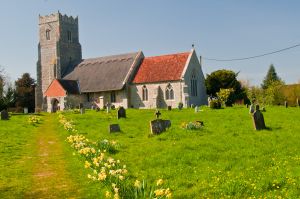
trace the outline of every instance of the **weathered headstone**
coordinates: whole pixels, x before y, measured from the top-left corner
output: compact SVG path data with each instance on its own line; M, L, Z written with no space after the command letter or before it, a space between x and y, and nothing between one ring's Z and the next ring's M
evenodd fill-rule
M6 111L5 109L1 111L1 120L9 120L9 115L7 111L7 109Z
M111 104L109 103L107 103L106 106L106 112L109 113L111 108Z
M263 115L259 109L259 105L256 105L256 110L253 114L252 116L253 120L253 122L255 130L259 130L266 129L266 128Z
M121 106L121 108L120 106L117 113L117 117L118 119L122 118L126 118L126 112L125 108Z
M252 103L250 106L249 110L249 114L253 114L255 111L255 104Z
M109 127L109 133L120 132L120 128L119 124L110 124Z
M299 98L297 98L296 103L298 107L300 107L300 103Z
M199 112L199 106L196 106L195 109L195 113Z
M171 121L169 120L156 119L156 120L151 121L150 124L151 133L155 135L160 134L165 131L166 131L166 129L171 127Z
M172 110L172 106L168 106L167 108L170 112Z
M192 103L190 107L192 108L195 108L195 105L193 104Z
M26 107L24 107L24 114L28 114L28 108Z
M80 112L81 114L85 114L85 108L81 107L83 108L80 108Z
M284 104L287 109L288 107L288 102L286 101L285 100Z
M178 109L181 110L182 110L183 106L183 104L184 103L180 102L178 104Z

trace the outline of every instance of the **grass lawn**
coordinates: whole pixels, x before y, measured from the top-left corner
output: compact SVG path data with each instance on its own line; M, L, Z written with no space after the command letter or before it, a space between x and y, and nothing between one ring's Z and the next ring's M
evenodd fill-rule
M214 110L202 106L202 111L195 114L193 109L175 110L169 111L161 109L161 119L171 119L172 125L165 133L153 137L149 137L150 130L149 121L155 118L154 110L143 110L127 109L127 119L116 120L116 110L108 114L102 111L96 112L88 109L84 115L68 112L64 114L67 118L73 120L77 130L91 141L97 141L105 139L117 141L120 145L118 152L111 155L126 165L131 179L144 179L151 183L160 178L164 179L167 187L171 188L174 198L221 198L227 196L231 198L244 198L264 196L268 198L275 198L280 196L284 198L299 198L300 191L300 108L267 107L264 115L266 124L270 129L256 132L253 127L251 117L245 107L237 107ZM64 130L58 122L57 114L44 114L42 123L37 126L28 125L27 120L28 116L21 115L12 117L10 121L0 121L0 133L1 137L0 146L0 198L8 198L13 195L17 198L25 195L36 188L36 182L33 176L39 163L37 141L45 134L44 138L54 139L60 146L59 156L50 157L49 164L60 164L52 167L68 179L69 192L64 192L66 198L69 195L76 198L102 198L106 189L99 182L93 182L87 178L89 170L84 168L84 160L70 146L65 140L70 133ZM185 130L180 127L182 122L201 120L205 126L200 130ZM122 133L108 134L108 126L112 123L119 123ZM45 122L54 124L50 129L53 135L45 136L49 134ZM56 149L49 148L50 152L56 153ZM51 181L56 182L54 177Z
M161 109L163 119L171 119L172 127L166 132L158 136L149 137L149 121L154 119L154 110L127 110L127 119L116 120L116 110L108 114L104 112L87 111L85 115L75 114L67 114L66 116L74 121L79 133L84 135L91 140L99 140L106 139L119 141L121 148L114 158L119 159L126 164L130 174L136 179L146 179L150 182L160 178L164 178L173 192L174 198L199 198L208 197L218 198L225 196L240 198L255 196L255 197L264 196L271 198L278 196L296 198L300 195L300 116L300 108L268 107L264 114L266 125L271 129L260 131L254 131L251 118L246 107L237 107L214 110L204 107L201 112L196 113L191 109L166 111ZM187 130L180 128L181 122L203 120L205 127L201 130ZM112 123L119 123L122 133L108 134L108 125Z

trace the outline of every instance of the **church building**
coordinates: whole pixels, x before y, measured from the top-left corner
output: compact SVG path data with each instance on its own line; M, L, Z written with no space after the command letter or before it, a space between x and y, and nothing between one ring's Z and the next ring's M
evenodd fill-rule
M202 69L194 48L187 52L149 57L145 57L142 51L86 59L82 59L81 46L79 42L78 21L78 17L74 18L58 13L39 17L39 38L37 72L36 103L36 108L50 112L67 108L71 102L80 103L87 108L96 107L103 108L107 103L117 107L122 106L126 108L165 108L168 106L177 107L179 103L183 103L184 107L188 107L192 104L197 105L207 104L207 97Z

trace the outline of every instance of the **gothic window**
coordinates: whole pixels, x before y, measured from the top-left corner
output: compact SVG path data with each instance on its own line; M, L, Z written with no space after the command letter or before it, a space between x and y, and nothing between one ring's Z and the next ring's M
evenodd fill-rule
M166 100L173 100L174 98L174 91L172 86L170 85L172 84L168 84L166 88L165 94L166 98Z
M50 40L50 30L48 28L46 31L46 39L49 40Z
M71 42L72 40L72 35L71 31L67 31L67 36L68 42Z
M144 85L142 89L142 97L143 101L148 101L148 91L146 86Z
M191 96L197 96L198 92L197 94L197 78L195 70L193 70L191 77Z
M114 103L116 102L116 95L114 91L112 91L111 94L111 102Z

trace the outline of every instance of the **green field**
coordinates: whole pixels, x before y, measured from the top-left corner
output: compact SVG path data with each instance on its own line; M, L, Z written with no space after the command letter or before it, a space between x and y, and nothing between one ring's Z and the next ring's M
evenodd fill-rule
M171 119L172 127L166 132L158 136L150 137L149 121L155 118L153 110L127 110L127 119L116 120L116 110L109 113L89 110L83 115L70 112L64 113L65 117L73 121L79 134L83 135L91 141L97 141L105 139L117 141L119 145L117 153L110 155L114 158L118 159L127 166L129 179L133 180L138 179L153 183L158 179L163 178L166 186L172 190L173 198L268 198L300 198L300 108L268 107L264 115L268 130L254 131L251 118L246 107L237 107L214 110L202 106L203 111L196 113L191 109L166 111L161 109L163 119ZM84 159L65 141L70 133L63 129L62 125L58 123L58 114L43 114L41 123L36 126L29 125L27 121L28 116L14 116L8 121L0 121L0 132L1 138L0 152L1 156L0 185L0 196L4 197L37 195L36 188L40 186L41 194L62 197L89 198L102 198L107 188L99 182L94 182L87 178L90 169L84 169ZM57 147L47 149L49 153L47 165L52 172L56 173L62 178L50 177L45 184L42 178L38 180L35 174L40 172L38 167L43 161L38 154L39 149L38 140L42 138L55 141ZM199 130L186 130L181 128L181 123L199 120L204 121L204 127ZM112 123L119 123L122 133L108 134L108 125ZM58 178L64 186L53 194L55 188ZM42 191L44 187L48 187L47 191ZM53 157L51 152L56 153Z

